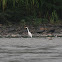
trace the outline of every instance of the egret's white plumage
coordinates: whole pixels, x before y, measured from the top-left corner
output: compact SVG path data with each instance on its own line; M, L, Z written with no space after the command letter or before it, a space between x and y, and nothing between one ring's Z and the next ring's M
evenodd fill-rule
M28 28L29 27L24 27L27 28L28 34L32 39L32 35Z

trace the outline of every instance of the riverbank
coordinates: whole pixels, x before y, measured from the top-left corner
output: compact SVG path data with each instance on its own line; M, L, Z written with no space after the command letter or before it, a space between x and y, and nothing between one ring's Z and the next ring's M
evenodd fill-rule
M28 27L30 31L33 35L33 37L46 37L50 36L54 37L58 36L56 37L62 37L62 26L60 25L41 25L36 27L34 26L28 26ZM1 25L0 23L0 37L28 37L27 30L26 31L25 26L15 25L9 26Z

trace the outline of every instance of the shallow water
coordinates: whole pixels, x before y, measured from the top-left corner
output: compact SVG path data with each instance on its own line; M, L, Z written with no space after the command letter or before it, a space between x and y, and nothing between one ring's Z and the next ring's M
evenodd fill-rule
M53 39L47 38L0 38L0 62L62 62L62 38L51 38Z

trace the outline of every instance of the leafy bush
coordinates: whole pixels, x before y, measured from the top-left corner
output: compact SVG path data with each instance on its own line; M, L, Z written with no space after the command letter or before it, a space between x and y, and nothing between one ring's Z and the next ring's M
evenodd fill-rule
M58 16L55 10L52 12L52 14L50 19L50 23L52 23L53 24L58 22Z

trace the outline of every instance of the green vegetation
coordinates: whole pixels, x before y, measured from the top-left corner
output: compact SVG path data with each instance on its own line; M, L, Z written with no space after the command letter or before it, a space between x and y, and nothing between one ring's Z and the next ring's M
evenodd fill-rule
M36 26L36 25L45 24L45 23L48 24L48 23L53 24L62 24L62 0L0 0L0 23L2 24L11 25L12 23L16 23L24 26L24 25L28 24L29 26L30 24Z

